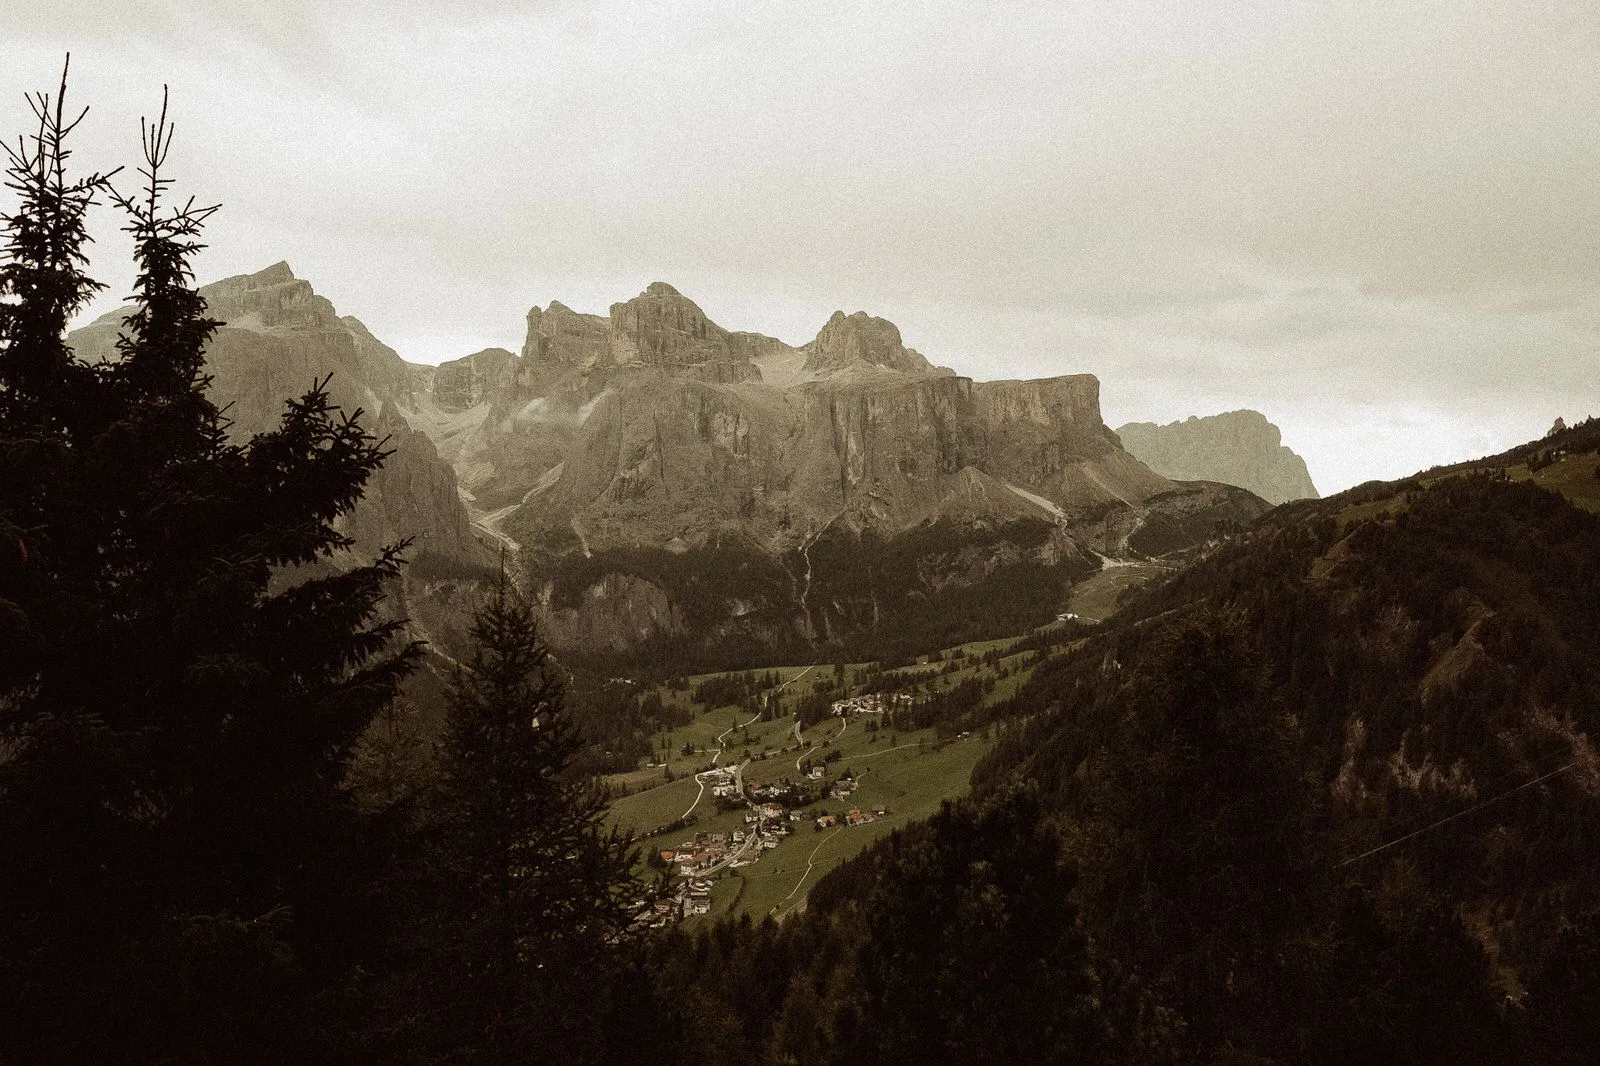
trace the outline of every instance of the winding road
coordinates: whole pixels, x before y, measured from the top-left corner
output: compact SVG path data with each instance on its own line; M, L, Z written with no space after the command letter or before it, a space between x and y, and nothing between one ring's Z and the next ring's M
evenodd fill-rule
M801 772L801 763L820 746L817 741L813 741L811 747L801 754L795 761L796 770ZM841 716L841 730L830 740L836 740L844 734L847 723ZM795 733L797 742L803 742L800 725L798 721L795 726Z
M737 729L746 728L760 719L760 712L744 723L736 723L716 737L719 747L713 756L712 767L717 766L726 749L725 737ZM699 790L694 800L680 818L687 818L696 808L703 798L706 786L703 774L695 774ZM780 692L789 685L799 680L812 670L816 668L816 664L808 666L793 677L779 685L773 692ZM742 781L742 764L737 771L739 794L743 796ZM799 726L797 721L796 726L796 740L800 743Z
M804 898L782 914L776 914L780 906L795 895L803 886L817 864L815 858L817 852L837 834L848 827L844 825L839 825L825 836L816 846L808 857L807 864L794 888L774 905L768 913L773 914L780 920L801 907L805 902ZM854 756L851 761L856 762L907 748L917 747L920 743L909 743L895 746L867 754Z
M816 853L835 836L844 830L845 826L838 826L823 837L813 849L808 858L807 864L796 884L787 895L774 904L768 914L775 913L781 905L796 894L805 883L816 864L815 859ZM804 904L805 900L803 896L802 899L782 915L776 915L780 919Z
M759 720L760 714L758 713L745 723L735 723L717 737L719 747L713 756L712 766L716 767L726 749L725 738L736 729L745 728ZM680 818L685 819L694 811L703 797L706 787L705 782L706 772L702 771L694 776L700 788L693 802ZM745 764L741 764L736 771L736 785L739 796L743 796L742 771Z

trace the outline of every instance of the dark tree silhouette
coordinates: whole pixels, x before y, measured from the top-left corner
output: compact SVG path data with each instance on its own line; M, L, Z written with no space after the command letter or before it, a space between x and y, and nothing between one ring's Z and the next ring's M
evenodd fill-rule
M583 743L566 710L563 681L538 630L535 615L502 574L474 615L472 657L454 678L440 755L440 777L434 800L433 855L443 891L438 910L435 972L423 1000L439 1016L428 1024L432 1038L456 1042L455 1050L485 1061L615 1061L601 1052L609 1041L626 1048L635 1039L613 1014L616 968L633 936L636 903L645 893L632 871L636 856L630 837L604 825L606 797L598 781L575 771Z
M145 129L142 191L123 196L102 175L69 181L65 81L57 94L32 97L40 129L10 151L9 185L19 195L0 268L0 566L0 836L8 871L0 892L0 1017L9 1051L25 1061L281 1061L315 1054L322 1020L354 973L355 901L360 868L354 809L340 786L351 746L416 656L395 622L377 620L385 583L398 573L400 546L361 566L333 522L352 508L386 452L356 421L333 408L319 386L289 405L279 428L240 444L205 393L204 350L214 328L188 268L209 209L165 206L172 129L164 114ZM66 323L99 286L86 273L84 214L106 193L128 214L139 276L116 358L95 367L76 360L64 341Z

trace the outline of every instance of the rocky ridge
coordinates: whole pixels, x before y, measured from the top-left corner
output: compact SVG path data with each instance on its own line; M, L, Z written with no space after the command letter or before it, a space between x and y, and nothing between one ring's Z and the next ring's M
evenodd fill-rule
M281 264L203 287L212 314L223 322L207 354L215 392L242 436L274 425L284 401L324 378L336 402L364 415L395 451L348 525L360 551L414 535L432 573L481 574L501 555L544 607L553 640L569 653L655 664L721 663L836 653L885 654L899 647L1036 624L1054 615L1071 581L1100 567L1104 558L1185 550L1263 511L1263 502L1238 488L1169 481L1128 453L1099 417L1099 382L1087 373L1030 381L977 382L936 366L905 344L895 325L863 313L835 313L805 345L724 329L670 285L658 282L599 316L554 302L530 310L520 353L494 347L435 367L408 363ZM403 608L444 648L459 633L468 591L408 577ZM122 311L75 332L72 343L91 358L112 352Z
M1250 519L1265 506L1247 493L1214 485L1179 485L1154 473L1125 451L1100 418L1098 381L1088 373L1030 381L976 382L934 365L906 344L894 324L862 313L835 313L806 345L724 329L672 286L657 281L604 316L581 314L557 302L528 312L526 339L514 365L498 350L441 365L409 415L453 462L481 527L515 550L561 644L620 653L699 642L803 649L844 642L936 609L957 589L976 590L1002 569L1028 570L1048 588L1029 616L1048 615L1066 582L1099 567L1101 556L1166 552L1202 542L1217 526ZM459 379L494 383L468 406L462 393L439 384ZM746 576L739 588L719 580L729 568Z
M1210 480L1243 487L1274 504L1319 497L1303 458L1282 444L1280 430L1258 411L1241 410L1166 424L1130 423L1116 430L1123 447L1158 474L1177 480Z
M355 318L343 317L283 262L253 274L230 278L201 287L210 316L222 322L206 351L212 398L231 420L230 434L240 440L277 426L287 400L303 395L315 382L324 381L330 397L346 412L362 411L362 422L392 453L372 478L355 510L342 520L342 531L352 538L355 558L370 559L381 547L411 538L410 565L395 591L394 613L411 619L411 632L447 656L464 648L465 619L463 587L492 571L494 556L475 533L453 469L430 438L405 416L419 393L427 395L432 371L408 364ZM69 341L81 358L96 360L111 358L127 309L119 309L70 334ZM419 685L432 680L418 675Z
M410 407L419 376L395 351L379 341L356 318L340 318L331 304L282 262L255 274L229 278L200 288L212 317L222 322L206 352L213 400L226 409L232 435L244 438L276 426L285 403L324 379L331 398L346 411L362 410L368 430L387 439L393 453L375 476L361 504L347 520L347 530L363 553L410 536L417 539L416 554L424 552L449 565L469 566L484 559L458 491L454 472L427 435L414 429L401 412ZM81 357L93 359L109 358L128 308L105 315L71 334L69 341Z

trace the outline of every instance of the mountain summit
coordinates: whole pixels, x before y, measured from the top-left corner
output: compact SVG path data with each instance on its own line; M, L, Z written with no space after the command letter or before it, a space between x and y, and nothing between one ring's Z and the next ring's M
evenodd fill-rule
M847 316L841 311L836 311L812 342L806 346L805 370L815 373L825 373L863 365L916 374L931 373L934 368L921 354L904 346L898 328L891 322L859 312Z
M1249 493L1216 485L1179 485L1152 472L1124 449L1100 419L1098 380L1088 373L1030 381L977 382L936 366L905 343L894 323L862 313L837 312L803 346L720 326L673 286L657 281L604 316L583 314L555 301L530 310L520 357L495 349L429 368L406 416L453 462L479 527L516 551L524 574L547 609L553 636L564 646L650 656L738 646L754 658L781 648L804 658L818 645L886 646L930 637L933 627L978 631L990 624L1036 624L1053 616L1068 581L1099 568L1103 557L1178 551L1207 539L1220 525L1251 518L1265 506Z
M1262 414L1252 410L1240 410L1161 425L1131 422L1115 431L1125 448L1159 474L1178 480L1211 480L1246 488L1274 504L1319 497L1303 458L1281 443L1281 431Z

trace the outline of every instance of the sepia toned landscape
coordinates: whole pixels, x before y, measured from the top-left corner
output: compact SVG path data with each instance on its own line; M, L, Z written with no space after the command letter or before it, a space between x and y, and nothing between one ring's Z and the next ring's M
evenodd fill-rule
M808 12L715 5L206 5L22 2L3 13L6 177L0 255L0 1063L260 1064L1588 1063L1600 1041L1600 324L1593 112L1600 20L1583 5L1165 5L824 5Z

